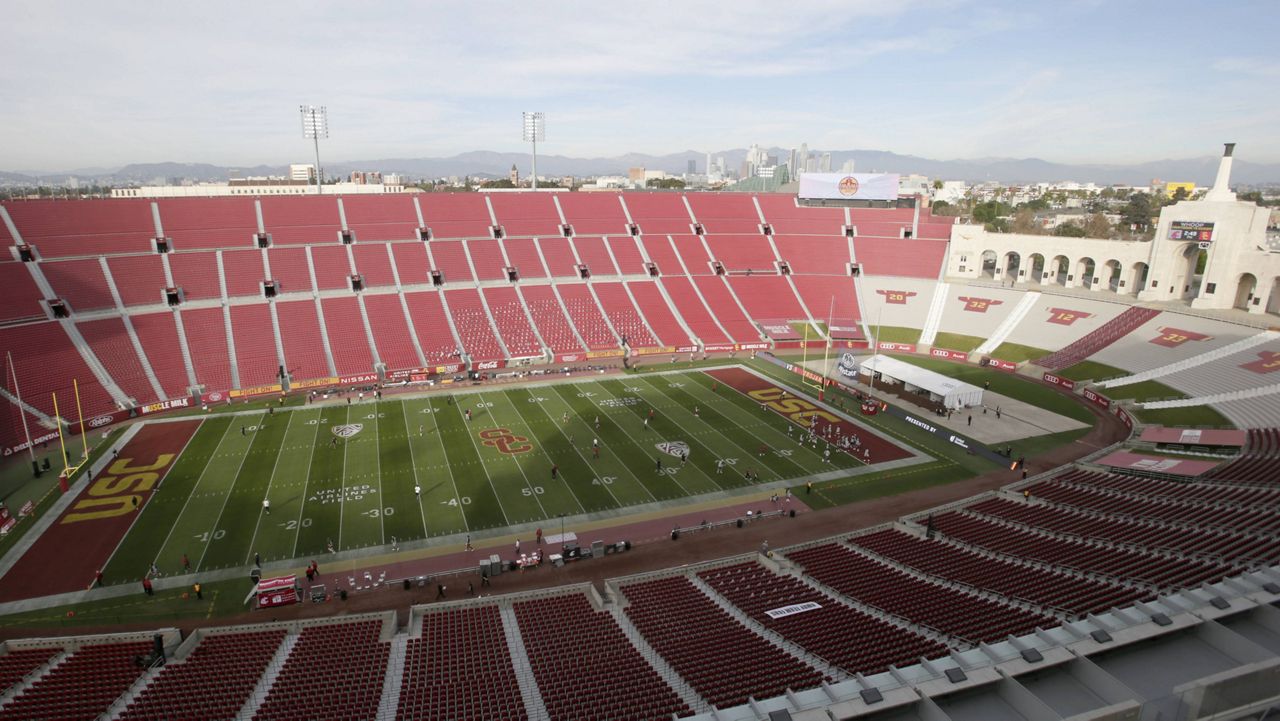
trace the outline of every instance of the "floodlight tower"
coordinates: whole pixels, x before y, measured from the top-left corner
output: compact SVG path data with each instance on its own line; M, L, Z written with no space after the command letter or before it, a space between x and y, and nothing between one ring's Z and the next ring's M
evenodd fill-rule
M536 153L537 142L545 139L545 114L541 112L532 112L526 111L522 113L523 119L523 140L532 143L532 164L531 181L533 190L537 190Z
M328 139L327 112L326 106L319 106L301 105L299 108L301 117L304 139L313 139L315 149L316 163L315 170L317 195L322 192L322 187L318 141L322 138Z

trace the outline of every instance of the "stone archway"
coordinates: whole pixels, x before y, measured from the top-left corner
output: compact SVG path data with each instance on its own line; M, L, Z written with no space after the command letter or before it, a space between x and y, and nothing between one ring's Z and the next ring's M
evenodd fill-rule
M1266 308L1267 314L1280 314L1280 275L1273 279Z
M1140 261L1133 264L1127 290L1131 293L1135 295L1146 288L1150 266L1145 262Z
M1050 277L1053 283L1064 286L1068 285L1074 277L1070 273L1070 259L1064 255L1060 255L1053 258L1053 265L1050 271Z
M1028 257L1029 265L1026 278L1029 282L1040 284L1044 278L1046 269L1045 258L1043 254L1037 253L1033 253Z
M1120 292L1122 279L1122 267L1120 261L1111 258L1104 263L1101 275L1100 282L1104 283L1106 288L1113 292Z
M1076 285L1086 288L1094 288L1094 278L1097 268L1095 261L1089 257L1082 257L1076 263L1075 267Z
M998 276L997 253L993 250L984 250L981 256L980 276L988 278L994 278Z
M1199 291L1199 274L1207 258L1207 252L1201 250L1196 243L1188 243L1181 248L1182 266L1181 277L1176 279L1176 286L1171 289L1175 295L1181 298L1193 298L1197 296Z
M1003 263L1004 271L1004 277L1009 279L1010 283L1014 283L1025 279L1021 277L1020 270L1022 270L1022 259L1020 253L1011 251L1005 254Z
M1236 290L1233 307L1237 309L1248 310L1257 288L1258 280L1252 273L1242 273L1237 282Z

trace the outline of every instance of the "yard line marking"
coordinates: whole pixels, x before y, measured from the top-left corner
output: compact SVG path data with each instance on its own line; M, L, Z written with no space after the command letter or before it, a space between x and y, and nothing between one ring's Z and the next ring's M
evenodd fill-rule
M443 441L439 421L436 417L438 411L431 402L432 398L426 398L427 406L432 411L428 414L433 420L433 435L439 444L445 459L444 467L448 473L451 484L455 492L455 498L458 503L458 510L462 518L464 527L469 534L470 530L469 522L461 500L461 495L456 484L456 480L452 472L453 464L449 461L447 449ZM422 502L419 500L420 508Z
M406 404L404 400L399 400L401 415L405 425L406 437L411 459L411 465L415 487L421 487L421 482L418 477L418 468L416 462L413 446L413 440L409 435L408 416ZM423 538L429 538L430 535L427 526L425 515L425 510L422 503L420 494L415 494L415 501L419 508L421 521L424 534ZM465 513L464 515L464 525L465 523Z
M535 437L536 435L520 413L513 400L505 390L498 393L511 407L511 411L519 421L520 425L528 432L531 438ZM586 512L586 508L573 490L567 479L565 479L563 473L557 472L558 477L556 480L560 481L569 492L581 512ZM544 457L555 466L554 461L540 444L536 446L537 450L537 455ZM521 467L522 473L524 472L523 466L516 457L517 465ZM528 477L525 473L526 482L528 483ZM545 508L543 508L543 514L546 515ZM581 458L581 452L577 453ZM574 444L569 444L572 448ZM573 450L577 451L576 446Z
M655 496L652 493L635 475L630 466L623 462L620 465L632 478L641 489L650 496L651 500L657 500ZM543 413L557 428L561 435L566 437L564 431L549 412L545 409L541 403L534 403L533 405L537 406ZM612 491L609 485L601 483L620 509L625 507L632 504L624 504L620 502ZM578 454L589 467L592 465L573 444L570 444ZM523 389L528 393L530 398L534 397L533 393L533 389L529 388ZM573 408L566 402L563 403L571 409ZM581 418L575 411L574 416ZM584 423L586 423L585 419L582 419ZM618 454L614 453L615 457ZM556 396L559 396L558 392ZM563 398L561 398L562 402L563 402ZM581 506L580 501L579 504Z
M479 446L476 442L475 437L468 429L465 434L471 441L480 465L485 474L492 491L494 492L499 508L503 515L506 527L512 525L509 517L505 512L500 496L484 462ZM470 424L466 419L460 403L455 402L451 405L458 410L459 415L463 420L464 428L469 428Z
M381 479L380 456L380 439L378 435L380 410L381 401L375 400L373 413L374 419L374 430L373 437L375 441L375 473L378 483L378 501L379 511L378 516L380 523L382 544L386 545L385 520L385 506L387 502L384 497Z
M636 436L628 434L628 438L641 454L648 460L652 452L639 444L636 440ZM679 481L675 474L662 473L665 477L670 479L680 490L686 496L697 495L699 494L691 494ZM597 381L591 381L592 384L612 398L619 398ZM586 399L599 410L607 415L610 415L609 411L604 409L590 397ZM624 409L621 410L633 418L634 416L631 411ZM633 477L643 486L645 484L632 472ZM616 424L621 428L621 424ZM722 486L719 490L724 490ZM718 483L713 485L719 486ZM650 492L651 497L653 492ZM694 470L697 470L695 466Z
M273 480L279 465L280 456L283 455L283 447L277 454L264 496L269 498ZM255 527L248 553L253 553L257 535L262 522L263 514L263 509L260 509L258 521ZM294 415L290 413L289 418L286 422L285 435L282 439L287 436ZM245 565L250 557L246 554Z
M253 437L241 456L236 472L232 477L231 485L223 496L223 503L215 522L211 528L209 539L206 543L202 552L200 560L196 565L196 572L201 570L209 548L216 539L216 534L230 496L234 493L239 474L244 467L244 463L258 437L256 430ZM255 423L255 426L260 426L260 423Z
M344 439L342 444L343 456L343 467L340 480L342 485L338 497L338 502L340 514L339 522L338 535L339 536L335 550L339 551L343 550L342 541L343 522L345 507L345 484L347 452L347 439ZM344 420L344 424L349 423L351 407L349 404L346 408L346 414Z
M157 548L157 554L167 546L180 520L191 500L195 495L196 488L198 488L213 460L216 455L216 450L226 438L233 424L229 423L224 431L223 436L215 447L215 453L211 453L209 458L192 488L192 492L188 496L177 516L174 518L174 522L164 540ZM158 554L153 560L153 563L159 560Z
M538 494L534 491L534 487L518 458L513 456L509 459L514 461L521 474L524 479L529 492L539 507L539 512L543 518L548 518L547 514L538 497ZM492 407L486 407L486 409L494 423L497 423L496 419L493 419ZM483 392L479 396L480 402L485 403ZM539 448L538 453L544 455L546 454ZM581 503L578 503L581 510L582 508ZM547 460L550 460L549 456ZM530 431L531 435L532 431ZM576 502L576 495L575 500Z
M786 440L793 445L799 446L807 455L811 455L820 462L825 460L821 453L808 445L788 435ZM767 422L755 422L751 424L738 424L739 427L766 428L776 435L781 436L785 435L783 431L779 431ZM786 422L794 426L801 431L801 440L807 434L808 428L798 423L787 416L774 413L773 417L780 417ZM721 398L700 383L691 381L692 385L699 390L697 397L706 397L709 393L711 398ZM742 391L723 381L708 376L720 384L729 387L739 396L755 403L754 399ZM750 412L729 400L729 406L735 409L738 415L745 415ZM717 408L717 412L725 416L729 415ZM861 464L864 462L854 456L854 460ZM695 395L691 391L689 395ZM807 400L806 396L801 396Z

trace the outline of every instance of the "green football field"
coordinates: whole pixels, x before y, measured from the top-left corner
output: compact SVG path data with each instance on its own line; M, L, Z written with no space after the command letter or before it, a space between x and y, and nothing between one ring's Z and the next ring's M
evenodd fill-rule
M862 467L861 461L834 451L827 463L821 452L799 443L799 429L781 415L761 412L759 403L698 371L689 371L375 402L288 409L276 412L206 418L112 556L104 572L110 578L135 578L153 559L163 574L179 572L184 553L195 571L242 566L259 554L263 560L319 556L331 546L337 551L544 522L548 535L556 530L548 520L718 492L750 484L800 480L819 472ZM688 444L687 464L658 446L677 442ZM599 440L599 459L593 457L593 439Z

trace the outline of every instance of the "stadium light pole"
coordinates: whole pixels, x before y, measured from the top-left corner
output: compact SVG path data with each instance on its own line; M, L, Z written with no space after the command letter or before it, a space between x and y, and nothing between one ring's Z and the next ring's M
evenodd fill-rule
M523 138L525 142L532 142L532 157L531 186L533 190L537 190L536 153L537 142L545 139L545 114L541 112L534 112L526 111L522 113L523 119Z
M304 139L312 139L314 144L316 161L315 173L317 194L322 194L320 160L318 142L321 138L328 139L327 112L327 106L320 106L300 105L299 108L301 117Z

